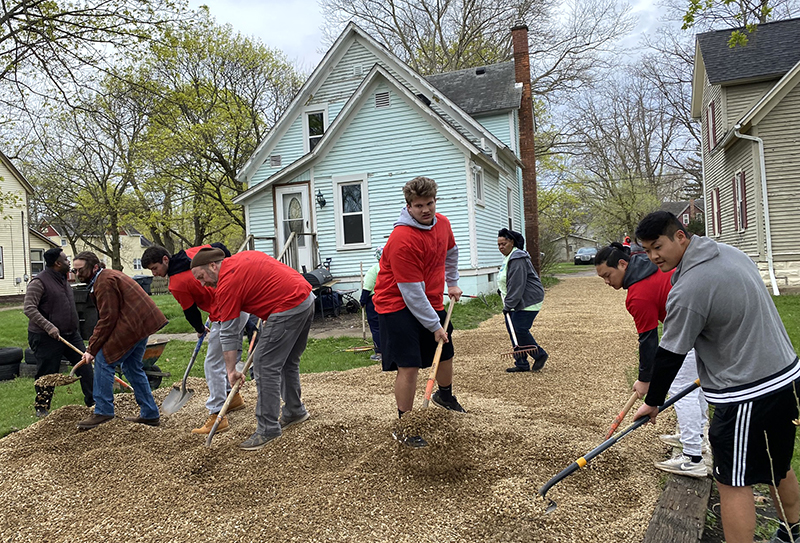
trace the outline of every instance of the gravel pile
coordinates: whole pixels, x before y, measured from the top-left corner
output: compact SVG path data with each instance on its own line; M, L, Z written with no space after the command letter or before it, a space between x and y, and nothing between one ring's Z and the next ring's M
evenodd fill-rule
M463 416L432 407L398 421L393 396L394 373L383 374L378 367L302 376L304 399L313 418L286 431L282 437L259 452L238 451L238 444L254 431L255 384L248 382L241 391L249 408L230 414L231 431L215 435L211 448L189 430L205 421L205 382L197 378L188 380L195 393L186 406L154 427L126 423L121 417L139 415L132 393L116 395L118 418L91 431L78 432L74 424L91 412L83 406L65 406L34 425L0 440L0 494L4 508L0 520L0 542L249 542L253 541L310 542L536 542L641 541L660 491L659 476L651 462L665 458L667 449L655 436L673 430L673 415L659 417L659 427L640 429L547 492L559 507L550 515L535 494L542 485L577 458L597 446L631 392L625 375L636 365L637 341L632 321L624 309L624 293L607 288L599 278L570 278L549 290L543 311L534 324L534 335L551 355L542 373L505 373L509 361L498 356L511 348L500 315L476 330L455 332L456 363L454 392L469 413ZM391 431L399 426L419 429L430 447L412 450L392 440ZM420 408L427 370L420 373L416 408ZM159 405L170 390L156 390Z

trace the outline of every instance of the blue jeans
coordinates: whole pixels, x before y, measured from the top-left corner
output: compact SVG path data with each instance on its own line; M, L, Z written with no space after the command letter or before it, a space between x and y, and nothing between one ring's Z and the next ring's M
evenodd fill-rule
M519 347L524 348L529 348L534 346L539 348L538 352L532 357L538 359L546 353L538 344L535 340L530 331L533 322L538 314L538 311L514 311L509 313L516 335ZM515 365L522 368L529 369L529 363L526 353L515 358ZM513 338L506 319L504 320L510 337L513 344Z
M137 343L117 361L112 363L107 363L102 348L95 358L94 383L95 414L114 416L114 404L113 387L116 367L121 366L122 371L134 391L135 398L140 408L140 417L148 419L160 418L159 411L152 394L147 376L143 369L143 357L146 347L148 338L146 337Z

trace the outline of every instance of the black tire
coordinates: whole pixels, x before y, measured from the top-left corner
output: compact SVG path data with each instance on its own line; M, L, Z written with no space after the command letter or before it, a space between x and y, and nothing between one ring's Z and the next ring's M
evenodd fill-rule
M20 377L35 378L37 371L37 366L34 364L24 363L20 365L19 374Z
M156 390L160 385L162 381L162 375L150 375L150 371L160 373L161 371L159 367L154 364L149 370L145 370L147 375L151 390Z
M23 358L23 349L10 347L8 348L0 348L0 366L7 365L19 365Z
M19 374L20 363L18 361L17 363L0 365L0 381L11 380L18 376Z

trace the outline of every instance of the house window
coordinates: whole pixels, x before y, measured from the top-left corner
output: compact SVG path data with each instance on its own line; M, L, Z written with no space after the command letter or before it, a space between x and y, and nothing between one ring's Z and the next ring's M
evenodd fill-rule
M61 240L61 245L62 247L66 247L68 242L67 243L67 239L63 238Z
M713 149L717 145L716 132L715 105L715 103L713 100L708 106L706 111L708 134L708 139L709 151Z
M388 92L381 92L375 94L375 108L385 108L390 106L390 97Z
M135 258L133 261L133 269L136 270L141 270L143 269L142 264L142 262L141 258Z
M682 217L682 221L684 225L684 226L688 225L690 221L690 217L688 213L684 213Z
M3 247L0 247L0 279L4 279L4 268L3 251Z
M337 220L336 224L337 242L337 248L344 249L369 247L369 214L366 175L334 177L333 181L335 188L335 203Z
M313 110L309 110L304 113L304 126L303 126L305 142L305 151L308 152L312 151L323 137L327 124L327 109L317 109Z
M44 251L43 249L30 249L31 270L31 274L35 275L43 271L45 266L43 255Z
M476 201L479 205L484 205L484 185L483 181L482 168L479 166L474 165L472 169L474 186Z
M508 228L513 231L513 193L511 188L507 187L507 210Z
M747 214L746 195L745 174L743 171L734 176L733 182L734 210L735 226L738 232L747 229Z
M280 167L282 163L282 159L281 155L272 155L269 157L270 163L270 167Z

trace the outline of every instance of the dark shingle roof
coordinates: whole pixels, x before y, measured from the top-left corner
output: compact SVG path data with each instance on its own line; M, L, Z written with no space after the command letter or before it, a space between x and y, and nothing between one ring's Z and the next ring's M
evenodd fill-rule
M674 202L666 202L662 203L660 210L671 212L674 215L678 216L686 210L690 206L690 201L678 201ZM694 201L696 209L700 212L704 212L704 199L700 198Z
M713 85L745 80L763 80L779 78L788 72L800 59L800 17L758 25L758 31L748 35L748 45L729 48L728 43L733 28L698 34L697 39L709 81Z
M515 86L514 61L427 76L426 79L449 99L470 115L510 109L519 108L521 97L522 89Z

